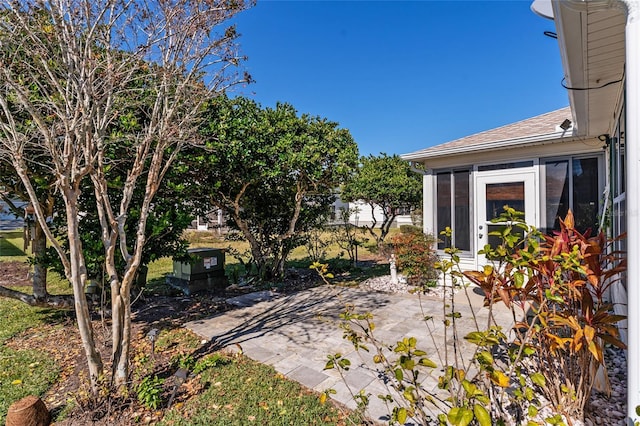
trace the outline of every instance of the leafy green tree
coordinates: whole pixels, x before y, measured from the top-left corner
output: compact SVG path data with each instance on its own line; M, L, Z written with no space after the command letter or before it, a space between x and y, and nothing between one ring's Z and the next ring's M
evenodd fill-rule
M258 103L242 97L234 98L220 97L210 102L206 111L207 126L202 130L207 140L207 151L192 156L188 168L192 177L188 180L203 206L221 208L230 219L230 225L238 229L249 242L252 256L262 279L270 279L283 277L285 261L292 249L304 243L303 234L315 223L318 216L326 214L334 200L333 190L352 172L357 160L357 147L348 130L338 128L338 124L319 117L299 115L291 105L280 103L274 108L262 109Z
M162 257L171 256L180 256L186 252L187 243L182 237L183 232L189 225L193 218L191 206L184 202L182 178L175 170L170 169L161 184L147 220L146 237L141 264L143 271L148 263ZM33 265L32 284L32 294L0 286L0 295L22 301L32 306L73 309L73 297L66 295L50 295L47 290L47 271L50 266L64 276L64 267L52 246L47 251L46 236L39 223L31 217L27 219L27 225L31 230L26 236L30 238L32 255L30 261ZM81 239L86 260L88 277L100 278L104 271L105 256L101 238L95 202L88 197L79 201L83 214L80 220ZM45 167L36 164L27 171L33 178L40 207L48 217L54 233L68 249L63 220L64 207L56 197L53 179ZM11 198L29 202L29 196L11 163L0 158L0 185L3 189L0 196L13 214L19 217L25 216L25 209L16 207ZM115 147L109 153L111 165L105 173L112 188L121 187L132 164L126 148ZM123 114L122 119L114 121L112 132L121 134L132 130L129 123L131 116ZM137 186L134 191L134 199L138 202L144 197L145 187ZM130 210L129 219L134 221L139 218L139 210ZM135 228L125 230L129 233L128 239L133 240ZM86 192L91 190L89 182L84 182ZM124 270L124 265L120 263L118 270ZM138 117L142 122L145 117ZM28 117L21 117L26 121ZM140 276L144 279L144 272Z
M148 264L163 257L176 257L185 256L189 243L183 237L184 230L190 225L193 219L193 207L185 200L184 187L180 173L171 167L160 184L146 220L145 240L140 263L137 283L143 286ZM101 238L101 228L95 224L100 223L94 200L84 198L80 203L83 213L79 226L88 276L101 281L105 272L105 253ZM118 165L108 170L108 182L113 190L122 188L131 161L121 153L113 160ZM60 273L64 273L61 263L53 250L50 249L45 261ZM145 196L145 187L136 185L131 201L138 206ZM130 209L127 219L133 222L139 220L140 209ZM129 241L135 240L136 227L124 229ZM120 257L115 259L118 271L126 270L125 260ZM60 238L65 240L64 229L57 228Z
M359 166L354 176L342 186L341 199L345 201L362 201L370 206L373 220L372 225L365 225L369 232L375 239L379 246L384 240L394 220L401 208L412 209L418 207L422 199L422 181L420 176L412 171L409 164L397 155L390 156L381 152L380 156L373 156L361 157ZM375 232L378 222L374 213L376 206L382 208L383 218L380 226L380 235Z
M96 224L104 252L104 264L110 287L112 336L110 383L117 387L125 386L128 380L131 330L131 289L143 260L149 218L161 183L183 145L199 139L198 126L202 104L229 86L245 80L233 70L243 58L237 54L235 27L224 23L236 13L250 6L251 2L177 0L172 2L109 0L30 0L17 2L4 0L0 4L0 113L0 156L9 161L20 179L35 210L35 217L61 261L73 291L77 324L87 361L92 390L98 395L105 366L97 348L87 302L84 294L88 273L81 228L82 201L91 199L95 204L98 220ZM63 220L68 248L57 238L38 200L37 177L29 171L41 166L54 181L56 197L64 204ZM110 179L110 170L118 158L127 158L128 170L117 186ZM121 126L130 125L123 132L113 131L116 120ZM125 157L110 155L116 150L125 150ZM141 198L136 198L136 187L144 188Z

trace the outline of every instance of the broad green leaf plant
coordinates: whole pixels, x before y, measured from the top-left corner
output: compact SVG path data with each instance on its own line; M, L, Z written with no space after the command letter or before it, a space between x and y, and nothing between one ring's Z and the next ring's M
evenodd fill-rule
M389 424L404 424L408 421L425 425L491 425L524 424L531 426L546 424L571 425L573 420L583 420L585 407L591 393L597 368L604 368L604 347L608 345L624 348L615 324L624 318L613 314L611 304L606 301L607 290L626 268L622 254L611 250L608 239L601 233L594 236L576 231L571 211L561 223L561 229L553 235L545 235L523 222L521 213L505 205L504 213L495 221L508 224L493 234L501 241L496 247L486 246L480 251L490 262L480 271L462 271L459 264L459 250L449 247L436 266L445 284L441 316L424 315L422 326L427 327L438 363L428 357L425 344L414 337L402 337L391 345L377 338L373 314L357 312L350 304L341 316L342 337L351 342L359 355L371 358L387 391L377 396L387 404L390 416ZM462 291L470 306L470 285L478 286L484 293L488 314L485 322L470 309L475 330L462 336L458 324L462 316L454 291ZM326 369L348 370L352 362L341 354L328 355ZM366 413L370 395L359 389L349 389L362 413ZM505 305L513 320L513 327L498 323L496 315L497 302ZM424 385L424 376L438 374L437 389ZM444 342L434 334L438 320L444 325ZM328 272L320 263L313 266L324 278ZM446 236L452 232L446 228L441 234ZM426 287L417 292L419 297Z

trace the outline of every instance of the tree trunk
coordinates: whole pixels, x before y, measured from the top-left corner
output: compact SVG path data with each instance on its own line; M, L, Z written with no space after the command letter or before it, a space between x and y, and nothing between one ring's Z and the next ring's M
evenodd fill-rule
M128 379L128 375L131 329L131 315L130 290L133 279L138 273L132 271L133 267L130 266L121 281L116 277L111 280L112 304L112 362L111 381L114 386L118 388L126 386Z
M285 272L286 260L289 254L284 252L279 255L277 259L274 259L274 264L272 268L272 272L273 278L280 278L278 279L284 278Z
M63 194L65 199L69 248L70 272L68 278L72 285L74 295L76 318L83 347L87 359L90 381L92 390L96 395L99 390L99 381L103 372L103 365L101 357L96 348L88 305L84 292L87 276L79 230L77 195L77 189L66 189Z
M238 205L236 211L230 211L231 215L237 226L249 244L251 253L257 266L259 276L262 277L266 271L267 261L268 261L267 257L263 255L259 242L250 231L249 227L241 218L239 214L240 209Z
M131 324L130 319L130 306L128 298L121 294L122 286L119 280L111 283L112 295L112 343L113 347L112 352L112 364L111 381L114 386L118 388L126 385L128 374L129 344L130 328Z
M391 214L389 215L385 213L384 216L384 220L381 226L381 234L379 240L379 245L382 245L382 243L388 234L391 226L393 222L397 215L398 214Z
M122 296L118 299L122 300L121 311L122 326L120 330L119 355L114 361L115 366L114 373L114 382L117 387L125 386L128 380L128 374L131 333L131 305L129 295L125 297Z
M39 222L36 220L34 224L34 231L32 247L32 252L35 258L32 285L34 297L38 300L42 300L46 299L48 295L47 288L47 267L43 265L42 260L46 251L46 236Z

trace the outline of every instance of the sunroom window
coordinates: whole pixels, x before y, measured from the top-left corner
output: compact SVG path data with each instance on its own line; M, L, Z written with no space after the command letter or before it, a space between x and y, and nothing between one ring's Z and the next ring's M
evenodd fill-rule
M576 227L581 232L585 232L588 228L597 233L600 208L600 195L602 190L600 181L599 168L600 157L571 157L567 158L544 160L544 170L545 176L544 189L546 221L542 229L548 233L559 230L559 219L565 217L569 209L573 211Z
M448 227L452 229L452 238L445 238L439 235L438 249L442 249L453 246L463 251L471 251L471 229L470 216L471 210L470 193L470 169L458 170L437 173L437 186L436 190L437 194L437 231L438 233Z

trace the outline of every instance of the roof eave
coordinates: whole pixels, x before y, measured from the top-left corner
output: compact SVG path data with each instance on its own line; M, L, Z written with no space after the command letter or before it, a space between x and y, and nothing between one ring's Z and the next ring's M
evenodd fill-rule
M586 37L584 37L585 24L580 11L567 7L566 3L553 0L552 4L558 42L564 73L564 82L567 87L586 87L588 80L585 63L586 59L585 50ZM578 135L585 136L588 128L588 90L567 90L572 113L572 117L575 130Z
M422 161L430 159L462 154L472 154L476 152L483 152L495 150L510 149L547 143L551 141L573 141L575 138L574 134L567 135L567 131L561 131L542 135L533 135L525 137L508 139L481 143L471 146L459 146L447 148L439 148L436 150L429 149L400 155L401 158L408 161Z
M624 85L624 54L625 42L619 36L624 36L624 25L626 18L626 9L620 0L552 0L554 18L567 91L577 135L585 137L596 136L611 131L610 125L613 112L609 106L621 98Z

